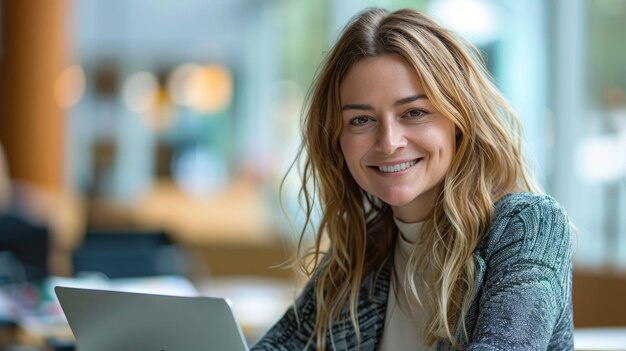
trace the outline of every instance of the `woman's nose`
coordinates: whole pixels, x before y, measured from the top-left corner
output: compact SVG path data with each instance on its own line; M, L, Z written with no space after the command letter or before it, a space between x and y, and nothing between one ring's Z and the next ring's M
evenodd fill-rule
M381 123L377 135L377 140L376 144L377 148L377 151L390 155L395 153L399 149L406 147L407 143L405 135L405 130L398 122L394 121L392 122L387 122Z

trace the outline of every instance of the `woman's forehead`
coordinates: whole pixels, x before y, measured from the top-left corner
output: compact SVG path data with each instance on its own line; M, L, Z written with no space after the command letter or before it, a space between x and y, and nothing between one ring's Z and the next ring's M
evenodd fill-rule
M398 55L381 55L383 56L367 57L362 59L355 63L347 73L341 82L340 91L340 96L342 104L347 103L360 103L360 100L375 100L383 98L401 98L418 94L424 94L424 90L421 82L413 66Z

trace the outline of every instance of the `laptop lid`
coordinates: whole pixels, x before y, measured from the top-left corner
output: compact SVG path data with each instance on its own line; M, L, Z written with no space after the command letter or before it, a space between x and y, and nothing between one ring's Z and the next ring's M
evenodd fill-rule
M75 288L56 286L55 291L75 338L79 351L181 351L218 350L247 351L248 347L235 316L227 299L206 297L181 297Z

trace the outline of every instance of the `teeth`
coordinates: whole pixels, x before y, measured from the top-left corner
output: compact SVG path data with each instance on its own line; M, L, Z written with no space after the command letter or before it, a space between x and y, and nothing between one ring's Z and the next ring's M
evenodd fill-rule
M388 173L397 172L402 171L411 167L417 163L417 159L412 161L403 163L391 166L379 166L378 168L381 172Z

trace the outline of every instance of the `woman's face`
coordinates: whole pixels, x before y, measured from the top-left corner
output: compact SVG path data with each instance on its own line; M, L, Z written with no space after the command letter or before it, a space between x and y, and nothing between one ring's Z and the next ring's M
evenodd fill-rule
M351 68L340 87L343 128L340 140L342 151L349 170L354 179L363 189L391 206L396 217L405 222L414 222L424 220L431 212L445 176L449 168L455 152L455 124L436 111L426 95L419 79L410 65L396 54L361 59Z

